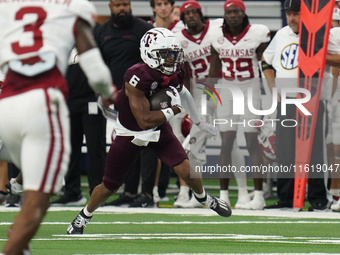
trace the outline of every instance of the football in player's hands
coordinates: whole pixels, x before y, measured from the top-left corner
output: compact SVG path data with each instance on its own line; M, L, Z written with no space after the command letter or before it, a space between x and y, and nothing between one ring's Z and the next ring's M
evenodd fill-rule
M151 111L154 111L164 109L170 107L171 107L171 99L167 94L167 93L165 92L170 91L172 94L173 92L171 88L164 88L158 91L153 95L149 98L150 108Z

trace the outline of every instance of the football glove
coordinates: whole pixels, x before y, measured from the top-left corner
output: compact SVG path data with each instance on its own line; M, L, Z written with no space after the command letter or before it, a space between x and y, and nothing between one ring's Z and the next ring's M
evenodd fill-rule
M173 93L172 93L169 91L166 92L166 93L171 99L171 106L173 106L177 107L180 111L180 113L183 109L182 105L181 104L181 99L179 94L176 88L172 86L168 86L173 90Z
M210 124L208 123L203 122L201 121L197 126L200 130L208 134L209 138L215 138L217 133L216 128Z

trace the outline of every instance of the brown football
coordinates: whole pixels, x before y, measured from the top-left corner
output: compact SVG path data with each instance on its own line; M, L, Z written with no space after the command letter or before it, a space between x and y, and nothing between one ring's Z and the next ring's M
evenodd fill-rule
M171 107L171 98L165 93L168 91L173 91L169 88L165 88L158 91L153 95L149 98L150 108L152 111L164 109L170 107Z

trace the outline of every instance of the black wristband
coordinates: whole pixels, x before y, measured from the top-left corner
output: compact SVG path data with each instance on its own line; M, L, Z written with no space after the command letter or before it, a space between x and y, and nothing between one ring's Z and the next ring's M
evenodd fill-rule
M268 64L266 61L261 61L262 71L270 69L268 70L274 70L273 66Z

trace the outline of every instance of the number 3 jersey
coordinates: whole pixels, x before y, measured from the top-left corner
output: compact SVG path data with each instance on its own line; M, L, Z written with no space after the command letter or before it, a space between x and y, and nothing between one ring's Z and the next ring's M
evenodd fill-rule
M240 86L249 86L254 84L254 82L259 83L259 79L253 80L253 78L259 78L259 70L256 50L262 42L263 43L269 42L270 38L270 30L264 25L255 24L253 25L249 25L243 30L241 34L236 37L233 37L228 34L223 35L222 27L214 27L212 33L212 45L218 53L221 60L222 68L222 80L219 81L223 83L227 82Z
M0 67L6 74L8 62L12 60L23 60L38 56L53 56L48 58L56 59L55 64L59 70L64 76L68 63L69 55L75 43L74 31L76 22L79 17L94 27L95 10L94 5L86 0L17 0L15 1L0 1ZM16 68L23 69L27 68L25 61L20 61L16 64Z

